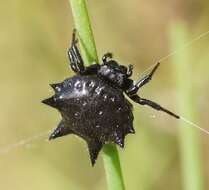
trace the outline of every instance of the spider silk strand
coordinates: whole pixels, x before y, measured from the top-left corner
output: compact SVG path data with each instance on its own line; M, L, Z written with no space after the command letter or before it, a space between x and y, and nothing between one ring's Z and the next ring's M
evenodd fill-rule
M6 154L10 152L15 149L25 146L26 146L31 143L35 141L41 139L39 138L45 137L51 133L51 129L50 131L45 131L30 137L26 138L23 139L15 143L10 144L1 148L0 149L0 154L1 156Z
M180 117L180 119L186 123L187 123L192 126L198 129L204 133L209 135L209 131L207 131L207 130L202 128L196 124L190 121L183 117Z
M209 34L209 30L205 32L194 38L190 41L188 41L185 45L178 49L171 52L167 55L162 57L157 61L155 61L157 62L153 64L144 71L143 72L141 75L143 75L147 72L151 70L156 64L156 63L161 62L167 59L172 56L182 52L184 50L192 45L197 41L205 37Z
M209 34L209 30L205 32L194 38L190 41L189 41L186 43L180 48L171 52L167 55L159 59L157 62L158 63L163 61L167 59L172 56L182 52L184 50L195 43L197 41L205 37ZM209 131L206 131L208 130L202 128L198 125L187 119L181 116L180 115L180 120L185 121L183 122L187 123L192 126L200 130L206 134L208 134L209 136ZM142 74L143 75L152 69L153 69L153 67L157 64L155 63L156 64L152 64L149 68L145 70Z

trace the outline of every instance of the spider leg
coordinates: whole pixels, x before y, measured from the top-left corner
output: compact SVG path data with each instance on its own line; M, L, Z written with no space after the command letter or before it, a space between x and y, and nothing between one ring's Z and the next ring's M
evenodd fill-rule
M84 63L78 48L77 46L78 40L76 37L76 29L74 29L73 32L72 37L72 41L71 46L68 51L68 55L70 62L71 69L76 73L82 73L85 69Z
M108 60L112 59L113 56L112 53L108 52L104 54L102 58L103 63L107 62Z
M151 107L156 110L165 112L166 113L176 118L176 119L180 119L180 116L179 116L172 112L164 108L158 104L150 100L145 99L140 97L136 94L133 95L127 94L133 101L142 105L147 105Z
M153 75L159 66L161 64L158 62L149 74L146 75L130 88L126 91L130 94L136 94L139 89L140 88L145 85L151 80Z
M153 102L154 101L149 100L139 97L136 93L138 92L139 88L143 86L149 82L152 78L153 75L157 69L159 67L160 63L157 63L150 73L147 75L146 75L140 80L135 84L132 84L132 86L128 88L125 92L128 96L130 98L135 102L140 104L142 105L146 105L151 107L156 110L165 112L166 113L178 119L180 118L179 116L172 112L164 108L157 103Z
M84 63L79 50L77 45L78 41L78 39L76 37L76 29L74 29L73 32L72 37L72 41L71 46L68 51L68 55L70 62L70 66L72 70L76 73L84 75L91 74L96 74L99 67L99 64L94 64L90 66L86 67L85 68Z
M127 75L126 73L127 78L131 76L132 76L133 72L133 65L129 64L131 65L128 65L128 66Z

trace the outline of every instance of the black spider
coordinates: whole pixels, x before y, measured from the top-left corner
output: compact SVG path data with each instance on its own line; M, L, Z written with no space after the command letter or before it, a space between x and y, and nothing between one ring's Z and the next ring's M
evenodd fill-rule
M42 102L46 104L58 109L62 116L62 119L58 126L48 139L55 139L55 138L70 134L74 134L79 136L87 142L92 165L94 165L100 150L105 143L115 143L124 148L124 138L129 133L135 133L133 126L133 116L131 103L124 97L124 93L135 102L143 105L147 105L157 110L165 112L179 120L179 116L164 108L152 101L139 97L137 93L139 89L150 81L154 73L160 64L158 62L150 73L137 82L135 84L132 79L130 79L133 69L132 65L127 66L120 65L114 60L112 58L112 54L110 53L105 54L102 59L102 64L97 63L87 67L85 67L77 45L76 32L74 29L72 39L72 43L68 53L71 68L76 74L76 75L60 83L50 85L55 91L56 94Z

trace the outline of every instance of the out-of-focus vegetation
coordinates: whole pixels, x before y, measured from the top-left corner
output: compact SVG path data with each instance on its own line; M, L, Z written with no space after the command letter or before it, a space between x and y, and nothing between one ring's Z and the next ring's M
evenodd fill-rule
M4 147L27 138L54 128L60 119L56 111L41 104L40 101L53 93L48 86L49 83L60 81L73 74L68 68L68 63L66 52L70 42L73 23L70 6L67 0L57 1L43 1L9 0L0 2L0 56L1 60L0 79L1 90L0 101L0 126L1 132L0 147ZM140 73L156 61L167 55L171 50L169 42L169 31L171 24L180 19L184 21L190 34L189 40L208 30L209 10L209 4L207 0L185 1L139 1L133 0L121 2L117 1L103 1L89 0L88 4L99 55L100 58L104 52L111 51L120 62L124 64L132 63L135 68L133 77L136 81L140 77ZM83 190L106 190L106 184L102 160L100 155L96 167L92 168L89 161L86 144L80 139L74 136L68 136L52 142L45 141L47 136L20 148L12 149L8 153L0 154L0 175L1 189L8 190L12 189L19 190L31 189L50 190L64 189ZM169 188L171 190L182 189L182 182L177 121L163 113L159 113L148 108L134 104L136 135L129 135L126 139L126 146L124 150L120 150L121 161L127 189L136 190L140 189L147 190L152 189L161 190ZM192 75L193 79L190 84L194 90L195 101L192 106L196 113L196 122L206 129L208 128L209 96L209 82L208 69L209 55L208 36L197 41L178 54L187 53L191 62L188 63L193 70ZM177 101L176 76L171 57L163 61L152 82L141 92L142 96L156 101L181 115L177 109ZM209 170L208 161L209 156L208 147L208 137L201 133L201 144L204 169L204 176L207 182ZM186 74L182 80L187 80Z
M204 190L204 179L202 157L200 141L200 134L196 132L197 128L191 128L191 125L184 122L179 122L179 136L180 152L183 189L188 190ZM174 72L177 85L176 91L178 91L177 98L179 110L181 113L191 120L196 121L197 119L196 115L195 100L196 100L192 84L195 79L192 74L193 69L190 65L191 60L187 50L182 54L179 53L174 55L172 59L173 63ZM179 21L176 21L171 28L171 33L170 37L171 45L173 51L181 47L184 47L188 42L189 33L184 23ZM188 80L181 80L185 78Z

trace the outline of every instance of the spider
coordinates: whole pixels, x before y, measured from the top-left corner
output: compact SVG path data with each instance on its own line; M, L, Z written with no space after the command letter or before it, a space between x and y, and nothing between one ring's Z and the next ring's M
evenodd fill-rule
M151 72L135 83L131 78L133 71L133 65L124 66L114 60L111 53L106 53L102 58L102 64L97 63L89 66L85 66L77 45L78 41L76 37L76 30L74 29L72 36L72 41L71 46L68 51L68 55L71 69L75 72L75 76L68 78L60 83L50 85L56 93L51 97L42 101L44 103L57 109L62 114L62 119L55 130L54 130L48 139L53 139L70 134L76 135L84 139L87 143L90 155L91 164L94 165L100 151L105 143L114 143L123 148L125 136L131 133L135 133L133 126L133 121L134 117L132 111L132 105L124 95L128 96L132 100L138 104L150 106L156 110L164 112L178 119L180 118L179 116L156 103L150 100L142 98L137 94L138 90L149 82L160 64L161 63L157 63Z

